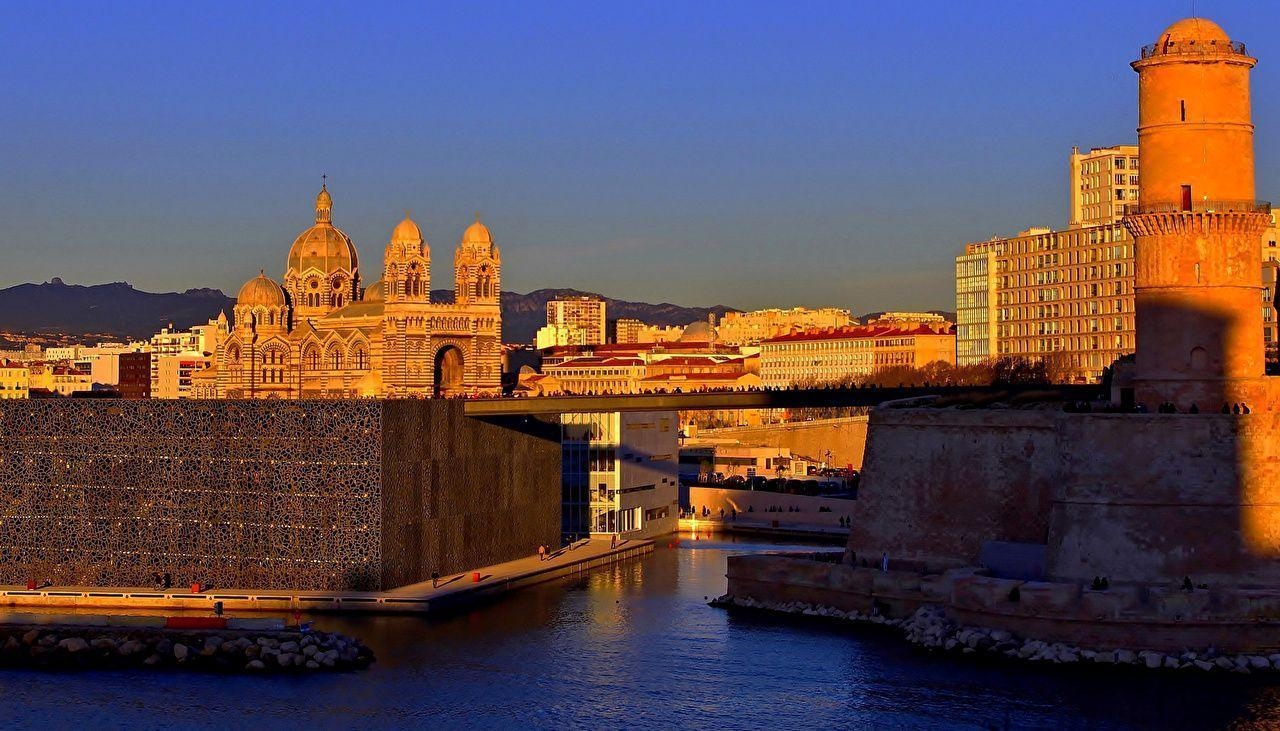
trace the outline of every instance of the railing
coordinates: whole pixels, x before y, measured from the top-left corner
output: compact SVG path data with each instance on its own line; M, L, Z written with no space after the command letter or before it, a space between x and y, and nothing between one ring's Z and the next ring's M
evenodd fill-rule
M1124 210L1124 215L1136 215L1152 213L1170 213L1187 212L1204 213L1227 212L1258 213L1270 214L1271 210L1271 203L1267 201L1251 200L1200 200L1191 202L1190 207L1186 207L1181 201L1158 201L1125 205Z
M1233 55L1248 56L1244 43L1235 41L1222 41L1212 40L1196 42L1192 41L1176 41L1170 40L1152 44L1142 47L1140 53L1141 59L1167 55Z

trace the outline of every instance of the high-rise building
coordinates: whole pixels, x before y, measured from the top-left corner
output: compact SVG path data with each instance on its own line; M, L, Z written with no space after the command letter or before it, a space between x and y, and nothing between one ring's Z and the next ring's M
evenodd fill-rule
M1095 148L1083 153L1074 146L1070 156L1070 185L1071 207L1070 228L1118 223L1124 214L1125 206L1137 202L1139 171L1139 150L1137 145L1122 145L1108 148Z
M962 366L1006 356L1045 361L1053 378L1073 382L1095 382L1116 359L1135 352L1135 241L1112 211L1100 218L1088 217L1092 223L1057 230L1041 227L1031 228L1011 237L999 237L966 245L964 253L956 258L956 362ZM1126 171L1132 171L1137 148L1122 145L1087 159L1090 164L1109 165L1113 172L1123 156ZM1259 292L1259 310L1274 342L1280 341L1275 326L1275 290ZM1260 246L1263 260L1280 258L1276 243L1276 225L1273 216L1265 230ZM1072 191L1073 220L1082 200ZM1132 210L1138 202L1125 193ZM1134 148L1133 156L1119 153Z
M606 304L601 298L586 296L554 299L548 301L546 323L548 327L555 328L576 329L581 331L581 342L572 344L593 345L606 343Z

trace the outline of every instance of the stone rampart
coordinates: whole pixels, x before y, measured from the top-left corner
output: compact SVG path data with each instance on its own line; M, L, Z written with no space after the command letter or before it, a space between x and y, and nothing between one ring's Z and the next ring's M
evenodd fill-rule
M865 467L848 546L860 556L920 561L932 566L977 565L984 541L1008 541L1046 545L1046 575L1053 580L1088 582L1101 575L1113 583L1163 584L1189 577L1197 584L1280 587L1280 445L1271 436L1280 430L1280 414L1117 414L1024 410L884 409L873 412Z
M886 551L892 559L906 559L944 566L976 564L983 541L993 540L1043 544L1046 540L1051 493L1059 474L1057 416L1054 412L1013 410L878 409L871 416L866 458L849 545L857 554L877 560Z

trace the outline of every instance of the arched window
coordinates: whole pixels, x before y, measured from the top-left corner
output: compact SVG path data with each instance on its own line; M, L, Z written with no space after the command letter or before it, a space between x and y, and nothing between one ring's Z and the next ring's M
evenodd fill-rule
M353 351L352 356L353 368L356 370L366 370L368 367L368 354L364 346L359 346Z
M306 354L304 357L304 362L309 370L316 371L320 370L321 362L321 355L319 349L313 346L308 349Z
M332 347L328 353L329 368L332 370L340 370L342 367L342 356L341 351L336 347Z

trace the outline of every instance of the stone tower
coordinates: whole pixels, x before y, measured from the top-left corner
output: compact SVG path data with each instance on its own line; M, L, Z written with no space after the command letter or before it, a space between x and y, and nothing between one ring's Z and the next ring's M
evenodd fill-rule
M1214 22L1190 17L1173 24L1131 64L1139 76L1139 144L1141 164L1138 205L1129 207L1123 222L1136 241L1136 336L1135 397L1152 408L1167 400L1183 411L1196 403L1200 409L1215 409L1223 402L1248 401L1263 391L1264 362L1259 239L1269 220L1269 204L1254 201L1253 125L1251 121L1249 74L1256 62Z

